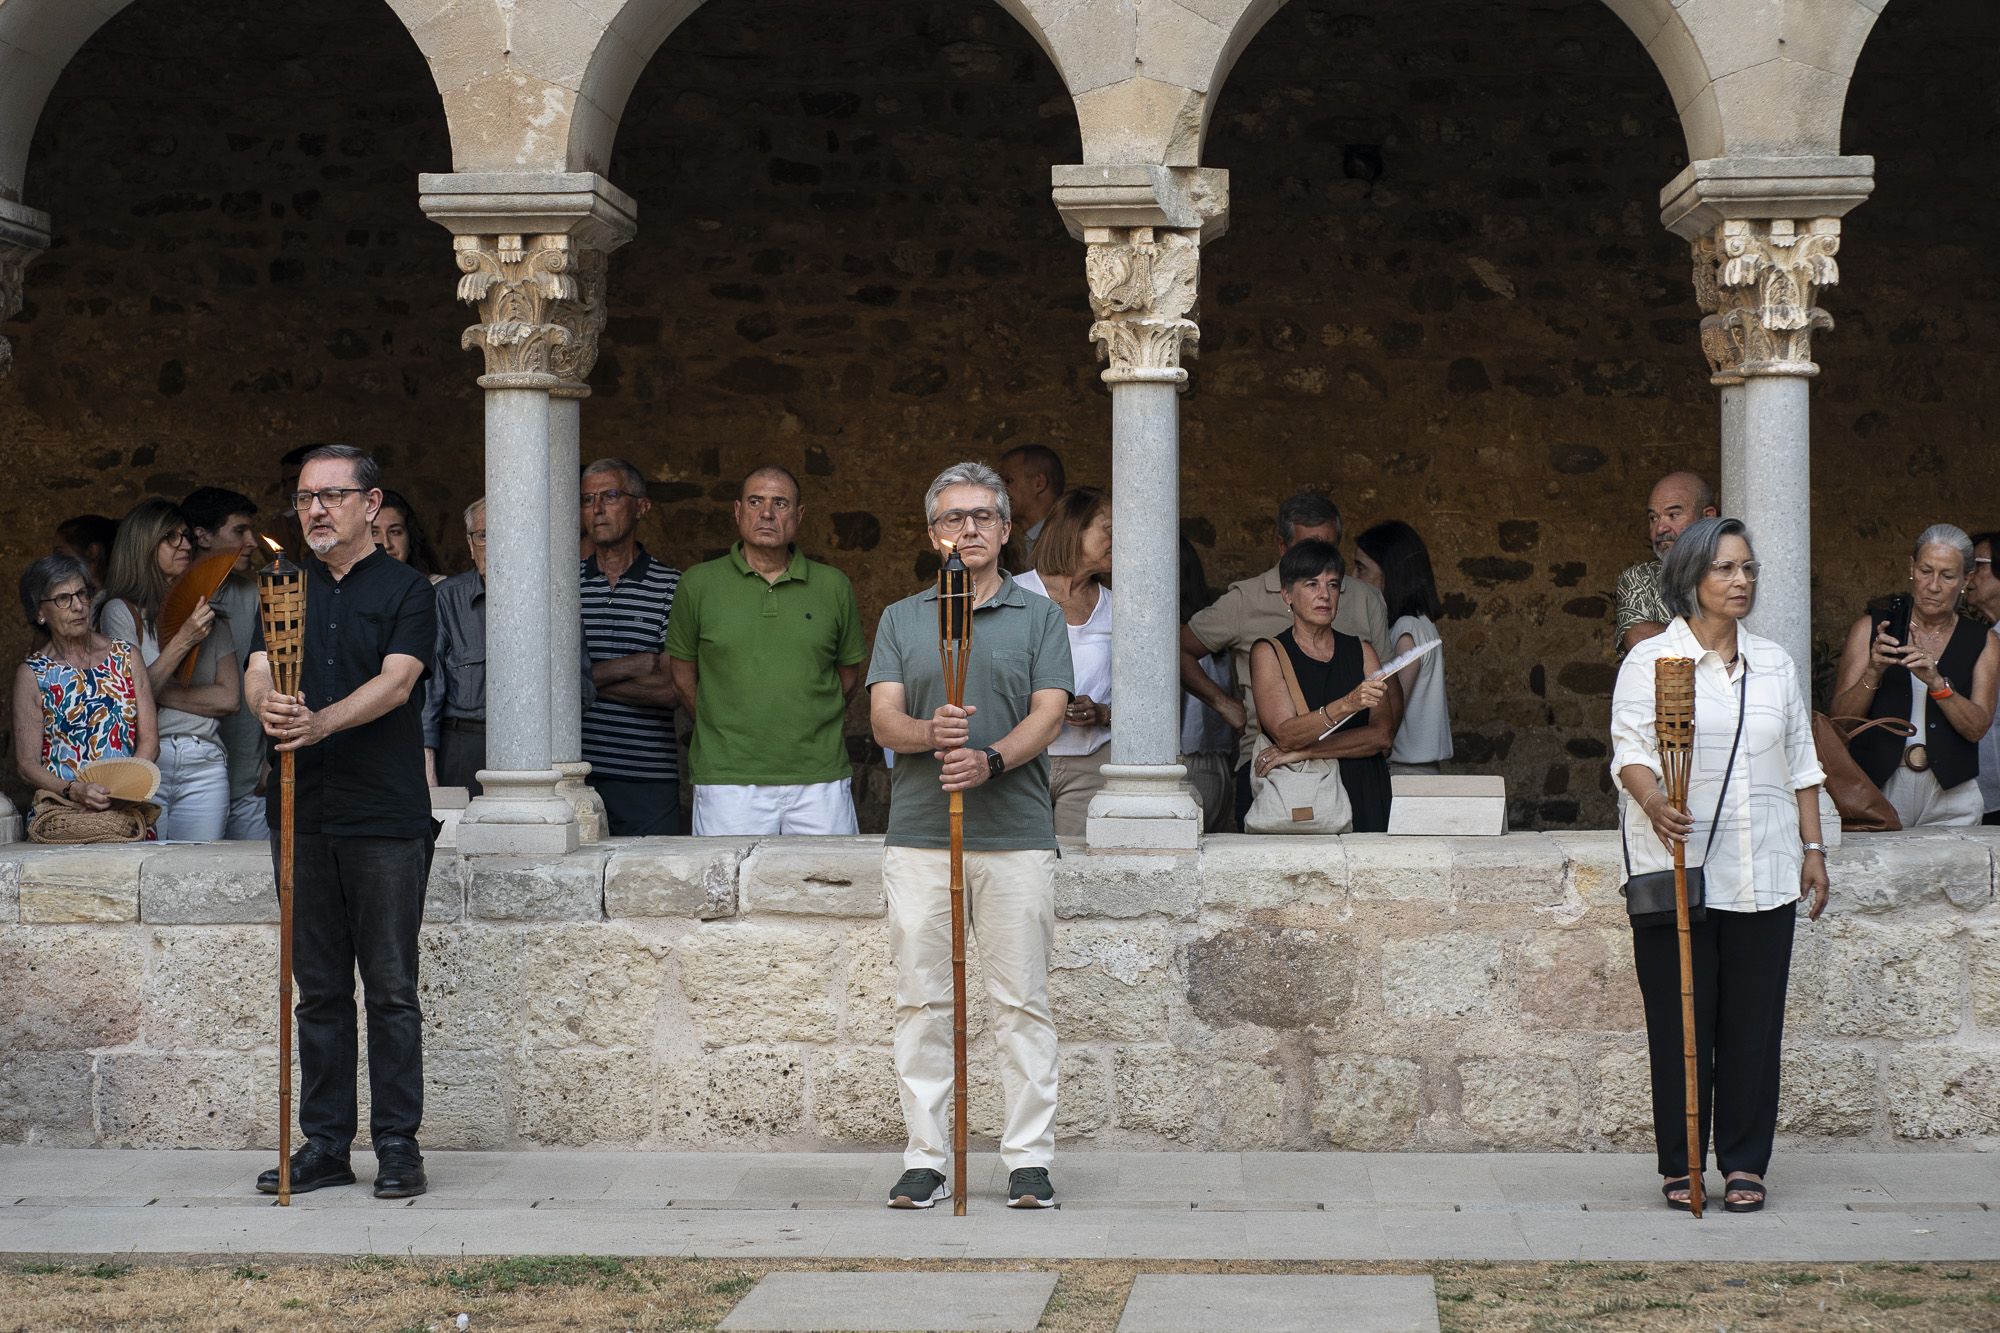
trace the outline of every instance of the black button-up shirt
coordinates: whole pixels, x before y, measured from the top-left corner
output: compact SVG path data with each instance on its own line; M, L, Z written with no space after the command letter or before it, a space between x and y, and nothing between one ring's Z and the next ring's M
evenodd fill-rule
M309 553L305 556L306 606L301 690L307 706L317 712L345 698L379 675L392 653L416 658L430 676L436 621L436 597L426 577L377 549L359 561L337 582L323 563ZM297 753L295 827L299 832L349 836L418 837L431 833L431 816L423 753L422 717L424 697L421 679L407 699L378 719L334 734ZM275 834L280 818L280 784L274 772L267 794L268 819ZM253 651L265 649L260 624Z

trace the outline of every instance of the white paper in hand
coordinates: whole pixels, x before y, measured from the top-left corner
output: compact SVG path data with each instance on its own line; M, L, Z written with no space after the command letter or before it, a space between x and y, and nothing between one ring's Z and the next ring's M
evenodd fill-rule
M1370 675L1368 679L1377 681L1386 680L1441 646L1441 640L1431 640L1414 646L1406 652L1399 655ZM1318 739L1322 741L1360 714L1351 713L1321 733Z

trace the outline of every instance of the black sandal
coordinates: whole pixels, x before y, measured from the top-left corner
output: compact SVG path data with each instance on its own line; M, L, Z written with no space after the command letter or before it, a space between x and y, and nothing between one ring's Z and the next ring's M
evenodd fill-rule
M1677 1190L1692 1190L1691 1177L1683 1177L1678 1179L1663 1181L1662 1193L1671 1209L1682 1211L1691 1211L1690 1199L1675 1199L1672 1193Z
M1753 1213L1762 1210L1765 1204L1766 1190L1764 1183L1745 1179L1725 1181L1724 1210L1731 1213ZM1754 1194L1754 1198L1746 1202L1731 1201L1727 1196L1732 1193L1743 1193Z

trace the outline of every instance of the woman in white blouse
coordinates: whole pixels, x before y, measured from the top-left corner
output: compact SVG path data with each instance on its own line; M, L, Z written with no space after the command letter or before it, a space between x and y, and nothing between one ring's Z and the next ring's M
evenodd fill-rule
M1064 493L1046 519L1033 551L1034 569L1016 578L1022 588L1051 598L1063 611L1071 651L1075 689L1062 732L1048 749L1055 830L1059 836L1083 836L1091 797L1104 787L1102 767L1109 757L1112 611L1110 591L1112 513L1109 495L1096 487L1079 487Z
M1671 869L1671 843L1686 843L1688 864L1704 866L1705 911L1692 928L1697 1064L1703 1144L1692 1156L1700 1170L1711 1128L1729 1212L1761 1209L1777 1116L1782 1030L1797 903L1806 901L1810 920L1820 917L1829 890L1817 797L1824 778L1812 740L1810 711L1793 662L1778 645L1739 627L1754 603L1759 565L1739 519L1702 519L1684 532L1665 561L1661 587L1675 618L1664 633L1635 646L1621 667L1612 704L1613 772L1622 790L1621 830L1632 875ZM1688 1208L1690 1152L1686 1142L1679 957L1676 927L1670 924L1633 926L1635 963L1647 1021L1658 1164L1670 1207ZM1695 743L1687 816L1675 811L1665 796L1655 735L1654 663L1669 656L1696 661Z

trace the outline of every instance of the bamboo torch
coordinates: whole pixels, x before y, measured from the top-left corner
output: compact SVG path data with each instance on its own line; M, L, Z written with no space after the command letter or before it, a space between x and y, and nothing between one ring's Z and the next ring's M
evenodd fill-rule
M1672 807L1681 814L1687 813L1693 754L1695 689L1693 659L1664 657L1656 662L1656 739L1662 763L1664 790ZM1684 842L1676 841L1672 845L1680 971L1687 1149L1691 1213L1697 1219L1702 1216L1704 1201L1703 1179L1700 1164L1702 1154L1693 979L1693 967Z
M964 793L955 790L949 794L951 943L953 1002L954 1111L953 1116L953 1215L962 1217L966 1211L966 1172L968 1104L966 993L966 921L964 866ZM945 559L938 574L939 649L948 705L963 707L966 672L972 643L973 581L954 545L947 542Z
M280 817L278 882L280 915L279 932L278 1026L279 1123L278 1205L290 1206L289 1162L292 1119L292 927L295 845L295 751L280 754ZM296 698L300 692L306 591L303 570L286 559L282 549L271 543L275 558L259 577L259 601L265 650L276 692Z

